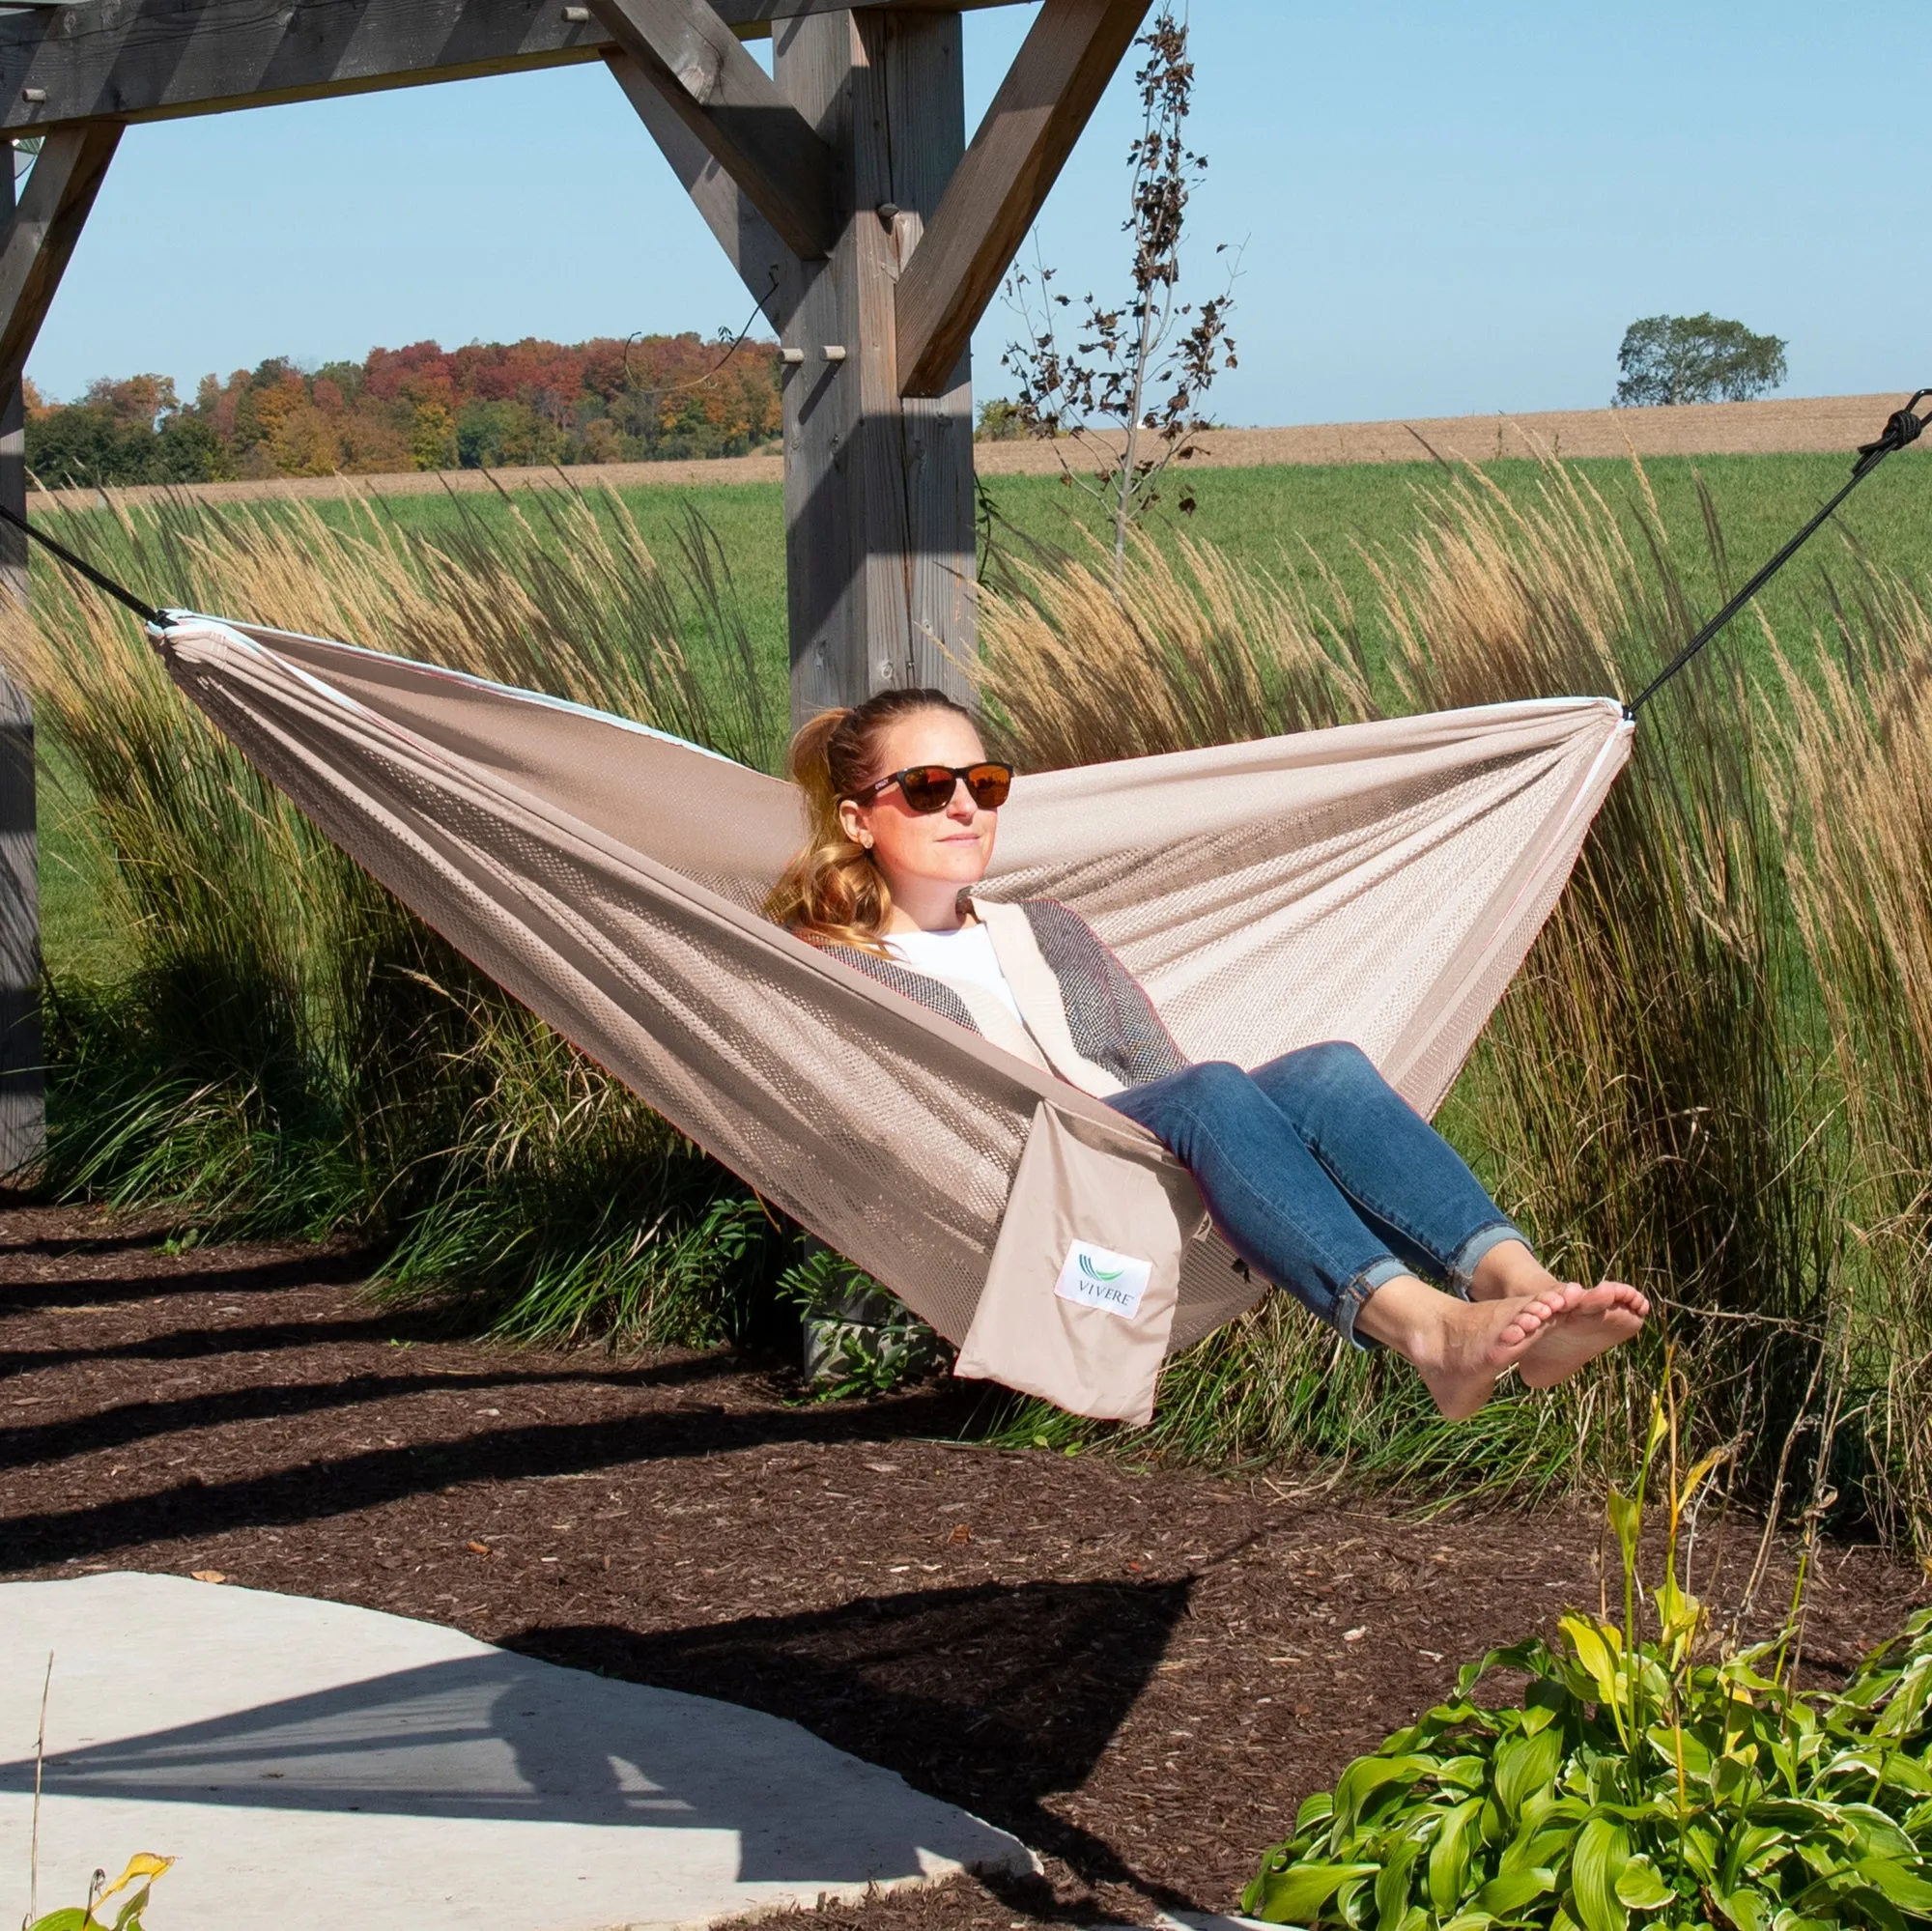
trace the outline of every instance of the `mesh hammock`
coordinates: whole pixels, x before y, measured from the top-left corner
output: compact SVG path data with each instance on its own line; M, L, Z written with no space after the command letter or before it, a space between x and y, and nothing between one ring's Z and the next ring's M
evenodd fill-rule
M171 616L156 640L175 683L320 829L483 971L779 1207L885 1285L962 1350L959 1373L988 1375L1088 1414L1145 1419L1160 1362L1248 1307L1260 1290L1208 1225L1184 1168L1106 1104L936 1015L770 923L757 908L803 834L792 787L688 743L594 710L365 649L199 617ZM1418 1111L1433 1113L1559 895L1597 809L1630 753L1632 728L1614 699L1562 698L1489 706L1020 778L1003 813L988 899L1054 898L1079 912L1143 984L1185 1055L1252 1065L1317 1039L1354 1040ZM1129 1316L1065 1290L1079 1245L1142 1264Z

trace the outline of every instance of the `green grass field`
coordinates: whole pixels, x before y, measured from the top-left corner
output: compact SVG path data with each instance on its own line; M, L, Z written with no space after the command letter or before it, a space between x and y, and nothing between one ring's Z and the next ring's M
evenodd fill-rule
M1201 470L1186 478L1200 507L1185 523L1165 509L1156 513L1157 531L1181 527L1241 561L1319 588L1318 556L1333 572L1355 606L1372 663L1378 664L1385 639L1377 630L1374 578L1364 553L1401 553L1423 525L1426 495L1447 479L1438 465L1412 464ZM1746 577L1844 479L1850 459L1833 454L1656 459L1646 469L1684 575L1704 610L1715 609L1723 594L1710 555L1697 486L1701 478L1715 505L1733 582ZM1848 539L1876 562L1918 577L1932 558L1932 462L1910 454L1886 466L1764 598L1764 612L1786 647L1798 651L1829 613L1832 579L1845 576ZM781 494L775 484L676 491L649 487L626 492L625 500L653 548L669 559L694 508L715 532L729 562L734 591L775 695L782 691L786 659ZM47 770L42 796L42 883L46 951L56 970L110 976L123 951L95 899L84 861L84 797L55 770ZM1084 552L1100 519L1085 494L1054 478L1000 477L986 484L993 551L1014 559L1050 551ZM383 497L379 513L404 527L431 531L473 519L486 529L517 514L541 518L526 498L468 496ZM1637 483L1625 463L1593 459L1572 466L1614 506L1634 501ZM1540 484L1535 464L1508 460L1485 466L1482 474L1514 500L1529 499ZM1760 631L1747 618L1721 647L1763 657ZM133 586L159 604L176 594L167 583ZM316 505L327 521L346 521L353 512L340 503ZM273 622L273 611L226 613ZM36 553L35 571L59 567Z

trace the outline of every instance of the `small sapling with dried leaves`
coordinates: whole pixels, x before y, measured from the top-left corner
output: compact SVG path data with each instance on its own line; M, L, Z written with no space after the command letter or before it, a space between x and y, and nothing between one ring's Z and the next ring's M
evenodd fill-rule
M1091 293L1080 303L1075 340L1065 344L1057 312L1075 305L1052 287L1056 271L1040 263L1009 276L1006 294L1026 330L1026 339L1009 346L1002 362L1019 385L996 420L1043 438L1065 440L1076 455L1062 454L1063 479L1092 495L1109 516L1117 579L1124 568L1128 532L1161 498L1161 483L1172 466L1194 458L1205 423L1201 403L1219 372L1236 367L1236 346L1227 329L1240 255L1234 253L1224 293L1198 304L1179 299L1182 242L1188 205L1209 163L1187 144L1186 128L1195 80L1186 16L1165 5L1138 43L1149 56L1136 74L1142 108L1142 125L1129 148L1130 213L1122 228L1134 245L1128 296L1111 305ZM1185 515L1197 507L1192 492L1183 490L1176 505Z

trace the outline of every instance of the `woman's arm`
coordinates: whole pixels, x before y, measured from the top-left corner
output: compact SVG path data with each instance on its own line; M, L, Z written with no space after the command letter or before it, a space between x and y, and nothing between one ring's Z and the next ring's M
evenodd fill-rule
M1138 1085L1180 1070L1188 1064L1142 986L1078 914L1055 900L1037 899L1021 902L1042 955L1055 974L1075 1045L1083 1055L1129 1085Z

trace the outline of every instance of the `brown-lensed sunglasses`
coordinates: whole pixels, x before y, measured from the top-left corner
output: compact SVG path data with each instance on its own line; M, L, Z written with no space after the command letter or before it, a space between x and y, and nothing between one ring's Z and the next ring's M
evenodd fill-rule
M895 772L867 788L855 802L868 802L897 784L911 812L923 815L937 813L949 808L959 782L964 781L977 808L995 811L1007 803L1014 774L1009 764L986 762L964 767L921 765Z

